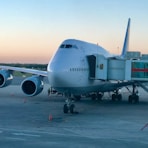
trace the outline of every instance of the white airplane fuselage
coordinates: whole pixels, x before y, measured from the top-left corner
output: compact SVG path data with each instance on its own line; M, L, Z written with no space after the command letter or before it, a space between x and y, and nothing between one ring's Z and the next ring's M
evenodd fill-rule
M106 82L99 80L95 80L89 79L89 66L87 58L88 55L101 54L106 57L108 57L113 56L101 47L97 45L77 40L71 39L68 40L65 40L60 46L55 54L52 58L48 65L47 72L48 70L48 75L49 83L53 88L60 92L77 95L84 94L91 92L106 91L106 84L110 82Z

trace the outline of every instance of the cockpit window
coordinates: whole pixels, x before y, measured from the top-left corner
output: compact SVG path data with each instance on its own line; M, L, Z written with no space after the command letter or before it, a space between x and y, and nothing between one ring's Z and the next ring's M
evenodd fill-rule
M67 48L72 48L73 46L69 44L68 44L64 47Z
M60 47L60 48L64 48L65 46L63 43Z
M78 49L76 45L67 44L63 44L59 47L62 48L74 48Z

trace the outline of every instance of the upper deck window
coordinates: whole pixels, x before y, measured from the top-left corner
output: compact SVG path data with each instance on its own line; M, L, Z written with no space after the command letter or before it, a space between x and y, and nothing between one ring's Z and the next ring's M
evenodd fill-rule
M59 47L62 48L76 48L77 50L77 46L75 45L67 44L63 44Z

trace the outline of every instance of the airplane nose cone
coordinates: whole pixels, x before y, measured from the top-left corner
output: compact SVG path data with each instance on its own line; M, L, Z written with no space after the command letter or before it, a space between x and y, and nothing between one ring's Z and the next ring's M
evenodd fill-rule
M52 85L50 86L55 88L60 87L65 87L68 83L69 79L68 78L68 74L67 76L68 72L68 68L64 65L61 63L57 64L56 62L55 64L53 63L49 65L48 68L48 76L49 84Z
M65 82L64 83L63 77L61 72L51 71L50 70L48 75L49 83L52 87L56 88L54 87L59 87L63 86Z

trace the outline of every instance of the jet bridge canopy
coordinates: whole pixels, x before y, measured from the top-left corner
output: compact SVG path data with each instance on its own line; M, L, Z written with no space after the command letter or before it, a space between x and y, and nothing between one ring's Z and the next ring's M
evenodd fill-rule
M136 56L139 59L135 59L135 56L132 60L132 57L124 59L110 58L106 58L102 55L96 54L95 55L91 55L87 56L88 61L89 65L89 78L91 79L110 80L119 80L123 81L126 80L131 81L129 80L144 81L148 81L148 58L144 58L144 59L141 57L148 57L148 56ZM132 54L134 55L134 53Z

